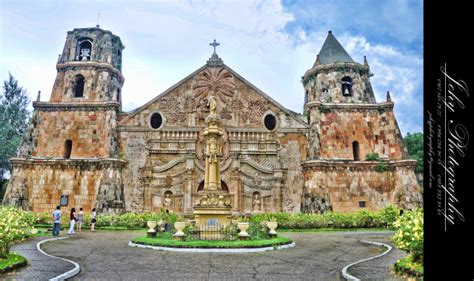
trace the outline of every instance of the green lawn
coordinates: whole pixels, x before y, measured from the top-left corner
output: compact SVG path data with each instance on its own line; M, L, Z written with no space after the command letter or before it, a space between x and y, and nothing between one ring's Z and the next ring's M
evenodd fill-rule
M173 247L180 248L254 248L275 246L288 244L292 242L292 240L288 238L282 237L277 237L272 239L260 240L247 240L225 241L205 241L201 240L195 241L179 241L168 238L163 238L159 237L155 238L143 237L137 237L131 241L138 244L150 245L155 246Z
M17 254L11 253L7 255L7 259L0 259L0 272L3 273L13 269L27 265L27 259L22 256Z

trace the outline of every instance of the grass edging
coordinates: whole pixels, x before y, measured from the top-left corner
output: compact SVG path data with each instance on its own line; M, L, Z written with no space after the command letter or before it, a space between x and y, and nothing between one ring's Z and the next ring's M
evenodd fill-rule
M288 238L282 237L277 237L272 239L262 240L247 240L225 241L205 241L201 240L193 241L179 241L170 239L160 238L139 237L132 239L133 243L152 246L170 247L179 248L194 248L217 249L255 248L274 247L293 243L293 240Z
M0 259L0 273L4 273L23 267L27 265L27 259L24 257L20 255L13 253L11 253L7 255L7 259Z

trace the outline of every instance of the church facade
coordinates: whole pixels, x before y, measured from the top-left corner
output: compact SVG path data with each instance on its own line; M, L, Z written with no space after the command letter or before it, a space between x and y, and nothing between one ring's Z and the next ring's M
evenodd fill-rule
M420 207L421 197L414 171L415 161L409 159L393 110L394 104L387 93L387 101L377 104L370 82L370 68L365 58L362 64L355 62L330 32L312 67L302 77L304 100L304 114L295 113L281 105L226 65L215 51L204 65L144 105L130 112L123 112L121 89L125 80L121 73L123 45L119 37L106 30L97 27L75 29L67 34L65 46L56 64L57 74L49 102L35 101L32 118L17 157L11 159L13 169L3 202L34 211L49 211L59 204L66 207L96 208L103 213L138 212L156 212L164 208L183 214L190 214L204 184L205 154L205 119L209 114L208 100L211 94L217 98L217 112L222 121L223 134L220 152L221 189L229 193L233 213L238 214L281 211L294 212L354 211L363 208L374 210L391 204L406 208Z

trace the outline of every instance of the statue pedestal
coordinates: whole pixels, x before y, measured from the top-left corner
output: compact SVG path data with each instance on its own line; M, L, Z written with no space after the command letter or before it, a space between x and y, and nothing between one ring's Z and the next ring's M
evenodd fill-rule
M200 191L198 197L193 208L193 213L195 216L196 224L200 226L212 226L217 224L225 226L229 225L231 220L232 212L232 208L230 204L231 200L230 196L228 193L221 191Z
M205 207L204 206L200 207L194 207L193 213L195 216L196 224L202 226L209 225L213 225L217 223L221 225L228 226L230 223L232 214L232 210L231 206L214 207L210 206Z

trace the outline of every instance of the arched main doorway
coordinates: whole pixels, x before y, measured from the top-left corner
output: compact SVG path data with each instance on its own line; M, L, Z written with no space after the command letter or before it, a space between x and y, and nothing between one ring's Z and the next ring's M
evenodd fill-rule
M229 192L229 189L227 185L224 181L221 180L221 189L222 191ZM197 190L198 192L203 190L204 188L204 179L199 185Z

